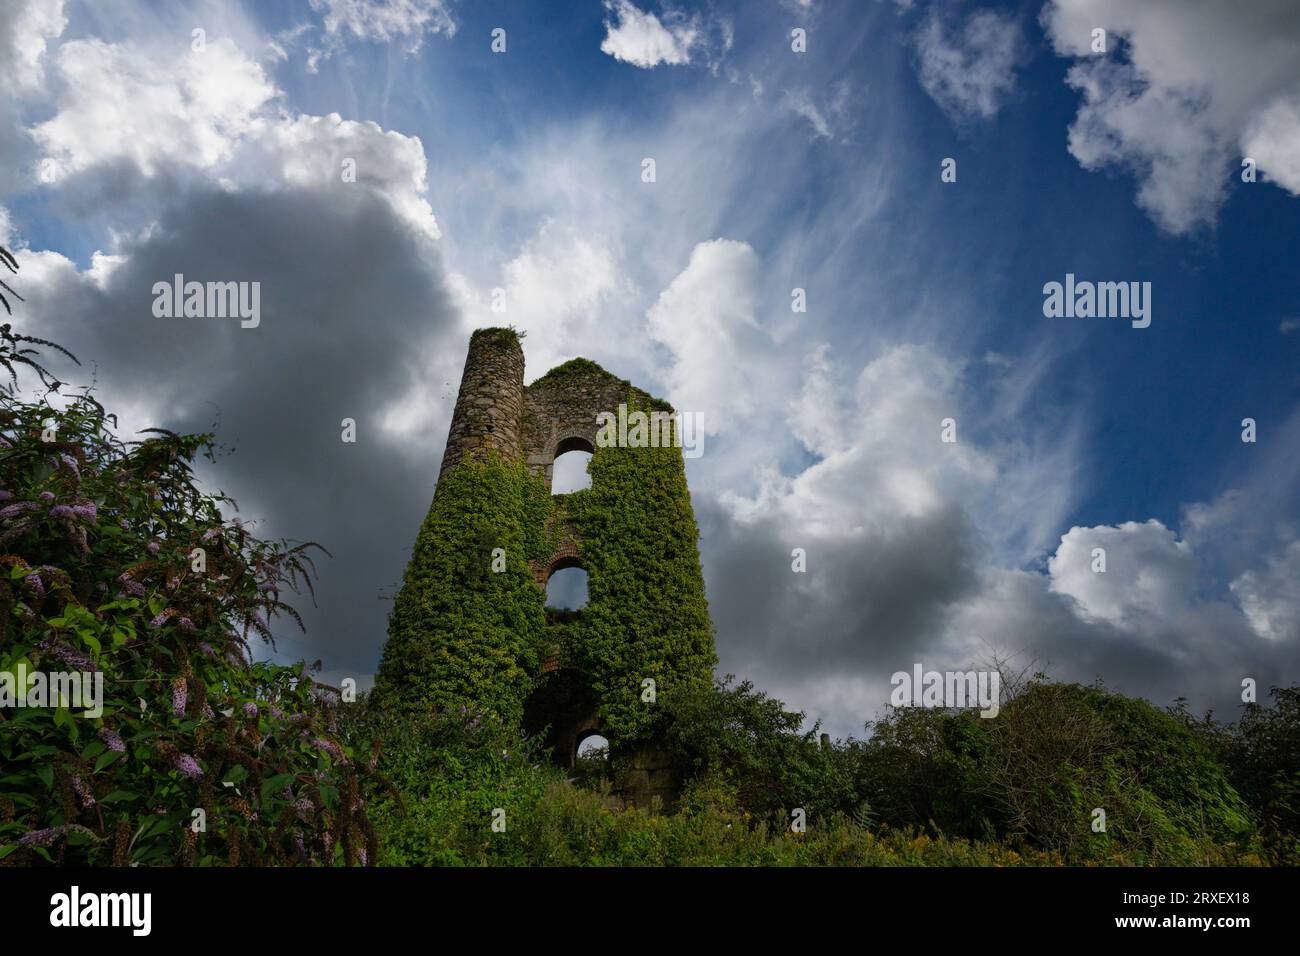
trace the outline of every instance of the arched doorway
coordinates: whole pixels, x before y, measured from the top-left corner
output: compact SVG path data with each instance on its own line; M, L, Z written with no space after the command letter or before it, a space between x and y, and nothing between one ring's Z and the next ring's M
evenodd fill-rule
M524 713L524 730L530 737L545 734L544 741L546 746L551 749L553 762L566 769L574 768L579 744L596 733L599 726L595 698L585 674L573 668L560 668L544 675L525 702Z

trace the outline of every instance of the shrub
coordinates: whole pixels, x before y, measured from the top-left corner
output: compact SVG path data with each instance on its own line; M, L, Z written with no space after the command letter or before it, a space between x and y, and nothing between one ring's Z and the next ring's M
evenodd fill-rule
M1036 680L1004 705L997 717L985 720L968 712L900 710L876 724L873 739L858 746L868 802L883 823L985 839L997 839L1059 853L1069 862L1080 863L1104 859L1146 864L1206 864L1248 854L1256 848L1249 811L1210 749L1179 720L1143 701L1108 693L1104 689ZM1093 831L1094 809L1105 811L1105 831Z
M802 733L804 713L785 711L783 703L754 688L749 680L734 685L734 676L728 675L710 687L698 688L669 701L665 744L681 772L686 776L723 775L730 781L740 805L756 817L779 818L779 827L788 824L790 810L799 806L810 816L852 809L856 803L853 792L852 769L841 750L818 745L819 724Z
M359 801L357 769L332 731L332 711L317 699L305 668L248 662L248 638L270 641L274 615L297 616L281 597L310 579L310 546L259 541L238 520L224 521L220 508L234 502L200 492L191 474L195 454L212 452L212 436L155 432L143 442L122 443L108 428L111 418L88 393L71 399L64 411L6 393L0 396L0 666L13 686L17 670L85 673L103 681L102 715L77 712L65 701L56 707L5 706L0 713L0 788L0 856L13 865L43 860L67 864L351 863L374 859L374 835Z

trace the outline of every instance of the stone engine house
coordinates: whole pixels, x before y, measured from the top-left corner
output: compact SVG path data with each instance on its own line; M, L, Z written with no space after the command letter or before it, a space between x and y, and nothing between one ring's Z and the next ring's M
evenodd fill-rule
M479 330L471 339L439 475L439 488L446 474L467 458L494 453L521 462L551 490L555 458L573 450L597 454L598 413L615 412L623 402L644 409L672 410L669 405L584 359L572 360L526 387L524 355L517 337L508 330ZM581 742L596 734L609 737L616 793L642 806L656 795L671 805L680 784L656 741L641 739L628 746L602 727L602 699L586 673L563 656L558 645L549 650L534 678L535 688L524 706L524 727L530 734L549 727L547 740L559 765L572 767ZM677 563L691 589L697 587L702 614L689 624L688 658L679 671L697 682L711 680L714 658L711 626L703 600L703 583L680 446L657 449L658 454L676 456L673 466L680 476L681 494L674 506L690 525L689 545L675 549L667 563ZM584 565L588 543L563 508L564 495L552 496L562 506L545 531L554 548L527 561L542 601L551 575L568 567L584 567L592 593L602 589L595 570ZM638 502L620 496L616 507L634 512L629 519L653 527L659 515L636 513ZM628 641L640 640L640 635L627 634ZM600 481L593 470L593 490ZM651 578L657 569L645 568Z

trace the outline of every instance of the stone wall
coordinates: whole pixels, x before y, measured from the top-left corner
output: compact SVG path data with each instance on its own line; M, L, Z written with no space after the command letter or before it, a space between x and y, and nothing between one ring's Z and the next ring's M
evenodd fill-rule
M656 798L661 801L663 809L672 811L680 794L680 782L667 753L659 748L649 747L611 758L614 762L614 790L626 803L648 810Z
M524 415L522 423L522 442L528 466L551 484L554 460L560 455L573 450L594 451L597 431L596 416L603 411L617 414L619 403L627 403L630 393L642 409L648 409L655 400L647 393L603 371L583 371L565 375L560 381L548 381L545 377L524 390Z

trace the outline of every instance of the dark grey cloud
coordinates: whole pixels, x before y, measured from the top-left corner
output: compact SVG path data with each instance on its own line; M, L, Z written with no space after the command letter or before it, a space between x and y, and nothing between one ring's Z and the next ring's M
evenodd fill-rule
M831 540L806 539L777 519L738 523L725 506L696 497L702 552L722 671L752 679L838 736L862 735L864 722L886 711L890 674L921 662L927 669L954 670L990 664L995 657L1057 679L1089 683L1100 678L1109 688L1165 706L1184 696L1196 711L1211 709L1221 717L1235 717L1240 709L1242 678L1254 678L1262 700L1269 687L1291 683L1300 671L1300 655L1294 641L1266 641L1253 632L1237 606L1207 597L1119 623L1087 617L1069 596L1051 591L1047 574L998 567L958 508L948 506L924 517L899 518L890 532ZM808 574L792 573L790 551L795 545L807 548Z
M788 704L826 719L828 728L841 735L857 733L887 700L890 673L909 669L914 661L939 660L944 627L954 604L971 595L979 584L977 538L958 508L942 508L923 516L902 518L882 534L864 537L818 538L800 533L771 518L741 523L713 499L698 496L695 501L710 608L716 629L721 671L753 679L763 688L787 697ZM855 701L828 701L818 694L818 684L845 680L863 682L865 692ZM792 548L804 548L808 570L798 574L792 568Z
M436 408L429 413L439 426L407 440L384 436L380 417L422 373L440 343L460 357L464 352L435 251L372 193L335 188L330 190L283 189L267 193L196 191L172 208L149 236L120 250L127 259L99 286L68 268L47 270L50 281L28 287L28 320L93 364L99 395L110 406L143 402L153 411L149 423L187 432L216 427L229 452L204 474L233 496L262 536L318 541L334 554L320 561L317 607L303 602L308 635L281 626L285 656L324 659L327 675L371 675L385 637L387 601L400 577L432 494L447 418ZM152 286L177 274L196 280L261 282L261 326L244 330L235 318L154 318ZM343 418L357 421L356 444L341 441ZM64 370L69 382L85 381L90 375Z

